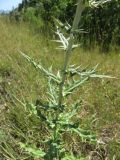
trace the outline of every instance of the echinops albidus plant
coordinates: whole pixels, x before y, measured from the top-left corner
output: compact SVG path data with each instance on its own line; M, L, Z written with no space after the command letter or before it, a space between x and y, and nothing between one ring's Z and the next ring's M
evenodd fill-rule
M47 151L45 152L40 149L35 148L37 147L32 148L27 144L20 143L21 148L25 149L25 151L29 152L33 157L42 158L46 160L58 160L77 159L69 154L64 147L64 143L63 138L64 133L69 133L78 135L83 141L98 142L95 136L91 134L91 132L85 130L80 127L79 119L76 118L78 112L81 105L81 100L79 100L73 104L67 104L67 99L77 88L81 86L87 81L91 78L110 78L109 76L101 75L96 74L97 65L91 69L86 69L82 70L79 66L77 67L74 65L69 65L70 57L73 49L79 46L79 44L74 44L74 38L76 33L80 33L83 31L77 27L80 23L81 15L84 9L86 4L83 0L78 0L76 12L72 27L68 24L64 25L59 20L55 20L57 29L56 33L60 39L55 42L61 43L61 46L57 48L64 51L66 54L62 70L57 72L57 74L54 74L51 66L47 71L42 65L38 64L31 58L25 54L21 52L21 53L32 65L46 76L48 80L48 94L47 103L39 101L36 105L31 104L31 109L34 115L36 115L44 124L49 130L49 138L43 142L47 147ZM89 1L90 6L98 7L99 6L110 0L106 0L94 1ZM70 34L64 33L69 37L64 36L63 27L65 28L65 32L70 30ZM83 158L78 158L79 160Z

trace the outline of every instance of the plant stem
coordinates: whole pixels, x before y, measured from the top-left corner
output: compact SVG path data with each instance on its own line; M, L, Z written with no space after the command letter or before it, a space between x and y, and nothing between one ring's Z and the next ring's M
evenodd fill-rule
M78 29L78 26L81 19L81 15L83 11L84 7L83 2L83 0L78 0L76 12L72 27L70 34L70 38L68 48L66 52L65 60L64 63L62 71L62 80L59 87L59 95L58 106L61 106L62 105L63 97L63 87L65 82L66 76L66 70L69 62L72 49L74 37L74 31Z
M70 57L72 50L74 38L74 31L78 29L78 25L80 21L82 12L84 7L83 6L83 0L78 0L76 12L72 27L70 34L69 44L66 52L65 59L62 71L62 78L61 82L59 86L59 93L58 106L61 107L63 99L63 87L65 82L66 76L66 71L70 58ZM59 109L56 113L56 121L54 129L54 141L56 141L58 137L57 136L57 122L59 115ZM59 156L57 153L57 158L60 159L58 158Z

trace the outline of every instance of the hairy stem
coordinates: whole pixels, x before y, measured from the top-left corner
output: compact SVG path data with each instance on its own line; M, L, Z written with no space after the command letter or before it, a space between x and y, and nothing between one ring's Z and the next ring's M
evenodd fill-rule
M72 49L74 37L74 31L78 29L78 25L81 19L81 15L83 11L84 7L83 2L83 0L78 0L76 12L72 27L70 34L70 38L68 48L66 52L65 60L64 63L62 71L62 80L59 87L59 97L58 106L61 106L62 105L63 97L63 88L65 81L66 77L66 73L65 73L69 62Z
M78 0L76 12L72 27L70 34L69 44L66 52L65 59L62 71L62 78L61 82L59 86L59 93L58 106L61 107L63 99L63 89L66 77L66 72L65 74L70 58L70 57L72 50L74 38L74 31L78 29L78 25L80 21L82 12L84 7L83 6L83 0ZM57 122L59 115L59 111L57 111L56 114L56 121L54 131L54 141L56 141L57 137ZM58 156L57 158L59 157L58 153L56 156Z

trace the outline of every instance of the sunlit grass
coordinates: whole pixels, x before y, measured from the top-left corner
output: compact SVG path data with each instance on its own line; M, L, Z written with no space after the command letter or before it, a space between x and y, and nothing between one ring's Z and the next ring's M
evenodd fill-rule
M21 159L27 156L18 148L16 148L18 140L22 139L26 139L30 142L34 142L39 145L39 139L43 138L44 140L43 133L47 133L46 129L33 117L29 116L29 112L16 99L16 98L24 102L31 102L35 103L37 99L42 99L42 97L46 97L45 93L46 89L46 82L44 78L29 64L23 59L19 53L19 50L29 55L34 58L37 62L41 61L44 66L48 67L52 64L53 68L55 68L55 72L61 65L59 64L63 63L63 55L55 50L54 43L50 41L46 38L38 34L34 34L31 30L26 24L22 23L18 24L9 22L2 18L0 18L0 97L1 127L11 138L7 137L4 145L8 145L7 150L9 154L5 151L1 152L12 159L11 160L18 156L21 151ZM102 54L94 50L90 52L80 49L76 49L73 54L74 54L71 60L71 64L82 64L83 68L87 66L93 66L99 63L99 72L109 75L112 75L116 77L116 79L108 80L94 80L89 83L80 89L72 98L76 99L76 97L83 97L82 111L79 114L81 121L81 125L88 129L93 129L99 137L105 141L108 154L111 160L112 160L113 156L119 156L119 144L118 146L119 138L118 132L119 134L120 108L120 53L115 54L114 52L107 54ZM70 150L72 147L72 143L76 144L76 148L77 152L80 148L76 137L74 137L68 147ZM83 151L84 153L89 151L89 154L91 150L89 147L88 151ZM70 138L72 138L68 136L68 143ZM14 121L18 123L16 126ZM70 100L71 104L72 102L71 98ZM17 127L17 125L21 125Z

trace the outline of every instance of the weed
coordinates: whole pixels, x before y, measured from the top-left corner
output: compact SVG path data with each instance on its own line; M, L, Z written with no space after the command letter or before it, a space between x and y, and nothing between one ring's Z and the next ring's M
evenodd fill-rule
M62 62L64 53L57 52L53 49L55 45L47 40L43 37L33 34L33 33L26 24L11 24L3 19L0 22L3 25L0 25L0 32L2 36L0 38L0 64L4 63L1 68L2 81L4 81L4 74L6 77L6 71L9 71L12 78L10 81L10 85L6 86L6 90L12 99L5 101L7 108L1 111L0 124L1 122L1 139L2 143L0 153L1 151L1 157L9 160L18 159L23 160L21 159L31 160L36 159L33 157L37 157L35 151L39 151L39 158L42 151L47 152L49 147L45 140L50 139L54 129L49 129L46 123L41 121L39 109L44 113L47 118L49 119L48 110L44 112L40 107L43 106L48 106L48 101L46 91L46 87L48 90L48 85L44 78L42 78L42 72L36 72L34 68L24 62L17 53L20 48L25 52L29 52L31 56L34 56L34 59L41 59L42 64L47 67L52 63L54 70L52 73L56 75L57 70ZM103 147L97 145L91 144L89 140L86 142L86 138L82 141L80 137L76 133L66 132L61 134L62 137L63 147L66 151L64 159L76 159L81 157L85 157L89 155L95 159L103 159L107 158L111 160L115 159L119 159L119 126L118 122L119 120L120 88L119 79L114 81L109 79L107 81L95 79L90 82L86 81L86 85L83 85L66 98L63 103L66 103L65 109L63 114L71 112L74 103L79 99L80 105L78 108L77 113L70 121L72 123L79 122L79 127L91 135L93 131L104 143ZM101 63L100 72L104 72L107 74L113 75L118 78L120 77L119 67L120 63L119 55L112 53L108 55L101 55L96 50L91 52L84 52L81 48L74 50L74 56L72 56L71 64L84 64L78 69L81 71L90 71L89 68L97 63ZM69 69L65 83L72 79L70 77ZM80 80L81 76L77 76L76 80ZM67 68L73 69L73 66ZM53 118L53 114L52 114L50 118ZM39 65L39 62L35 64ZM4 96L2 96L3 100Z
M76 116L80 106L80 102L73 103L71 107L67 105L67 99L73 92L75 90L82 85L91 78L102 78L107 77L105 78L110 78L109 76L99 75L96 74L96 69L98 65L96 65L93 69L89 70L87 69L81 70L80 67L75 67L74 65L70 66L68 66L69 61L71 53L73 49L79 46L78 44L76 45L73 44L74 40L74 34L79 32L82 31L78 29L78 25L80 21L81 15L84 8L83 2L79 1L77 5L76 14L73 22L73 26L71 27L68 23L65 27L66 30L71 30L68 38L65 37L61 31L60 28L61 25L64 26L61 22L57 21L59 25L58 27L57 25L57 31L56 33L59 37L61 39L56 41L62 43L62 45L57 49L62 49L66 50L66 54L64 63L62 71L58 71L56 76L53 72L51 67L47 70L39 64L38 64L28 56L21 52L22 55L37 69L43 72L44 74L48 79L48 85L49 89L48 92L49 98L48 96L46 105L44 102L39 101L38 106L31 104L31 111L43 121L44 125L48 128L49 128L50 137L44 142L48 147L47 153L39 150L40 153L36 150L32 148L28 147L27 148L25 144L21 144L21 147L30 152L30 153L40 157L44 157L44 159L48 160L61 159L65 157L65 153L67 152L64 148L64 143L62 139L62 136L67 132L73 133L76 134L81 137L82 140L85 141L97 142L97 141L94 135L93 135L88 131L81 129L79 121L76 119L75 121L71 120ZM95 6L99 5L99 3L94 3ZM93 5L93 2L90 3ZM67 109L70 108L70 110Z

